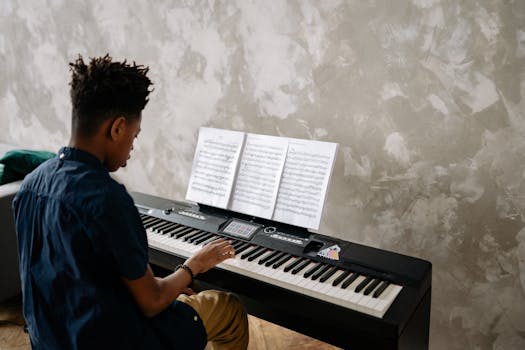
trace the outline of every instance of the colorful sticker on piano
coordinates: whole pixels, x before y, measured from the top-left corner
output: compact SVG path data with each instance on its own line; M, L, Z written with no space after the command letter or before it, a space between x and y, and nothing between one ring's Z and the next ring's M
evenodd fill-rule
M326 248L318 252L317 255L321 257L327 258L331 260L339 260L339 253L341 249L337 244Z

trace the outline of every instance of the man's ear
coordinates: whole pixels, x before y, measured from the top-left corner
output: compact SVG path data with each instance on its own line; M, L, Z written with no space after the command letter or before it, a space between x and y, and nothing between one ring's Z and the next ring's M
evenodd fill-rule
M123 116L119 116L111 123L110 128L110 138L113 140L118 140L125 132L127 125L127 121L125 117Z

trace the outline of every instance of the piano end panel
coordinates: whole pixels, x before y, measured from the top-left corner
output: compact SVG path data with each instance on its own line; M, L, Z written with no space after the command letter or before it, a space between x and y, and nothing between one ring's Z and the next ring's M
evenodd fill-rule
M399 350L427 350L429 346L430 310L431 310L431 289L430 286L423 297L399 337Z

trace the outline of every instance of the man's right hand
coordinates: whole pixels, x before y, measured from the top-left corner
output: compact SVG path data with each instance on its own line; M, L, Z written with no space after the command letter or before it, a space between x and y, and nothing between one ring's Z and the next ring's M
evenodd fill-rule
M185 265L189 266L195 276L200 273L205 272L212 268L226 259L234 257L234 249L229 242L222 238L221 238L209 243L187 260L186 259Z

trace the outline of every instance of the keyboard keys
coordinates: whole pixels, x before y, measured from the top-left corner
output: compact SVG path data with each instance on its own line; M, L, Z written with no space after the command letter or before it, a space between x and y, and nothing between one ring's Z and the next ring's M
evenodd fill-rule
M400 291L402 287L380 279L365 275L323 262L317 261L264 247L240 240L227 238L236 252L236 257L224 260L218 267L242 274L304 294L378 317L382 317ZM221 238L221 235L182 225L142 214L141 219L148 235L148 243L152 247L185 257L190 256L207 244Z
M367 276L355 289L355 292L358 293L372 281L372 277Z
M381 284L374 293L373 296L374 298L378 298L390 284L391 283L387 281L383 281Z
M381 281L379 281L381 280L376 278L367 286L363 293L365 295L369 295L377 286Z
M356 273L352 273L343 283L341 286L341 288L345 289L360 276Z
M304 275L305 278L307 278L311 276L313 274L320 268L324 265L321 263L316 263L315 266L313 266L306 271Z

